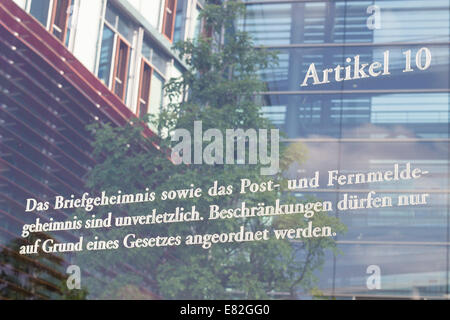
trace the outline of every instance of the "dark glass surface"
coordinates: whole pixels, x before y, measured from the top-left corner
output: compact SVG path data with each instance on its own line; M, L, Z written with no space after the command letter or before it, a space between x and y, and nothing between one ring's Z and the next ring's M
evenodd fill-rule
M316 271L319 281L317 287L326 296L348 299L357 297L388 298L412 298L416 297L445 298L449 291L449 148L449 3L445 0L321 1L252 1L248 0L246 17L239 25L254 36L256 45L277 51L280 64L259 72L266 85L265 92L257 97L263 102L263 114L286 134L285 144L294 148L299 144L305 149L306 157L293 163L285 174L291 178L312 177L316 171L320 171L321 187L317 189L299 190L292 193L300 199L308 197L337 202L353 194L363 199L372 190L379 196L400 197L426 193L430 195L426 205L392 207L334 211L330 214L338 217L348 228L347 233L336 238L341 255L327 253L323 271ZM330 73L330 83L313 85L311 78L306 86L300 86L313 62L321 81L323 68L353 65L355 55L359 55L361 63L382 62L385 50L390 52L389 75L344 81L335 81L334 74ZM396 164L403 166L407 164L429 171L427 175L417 180L327 186L328 171L337 170L342 174L366 173L372 171L388 170ZM370 275L366 268L375 265L381 269L381 289L369 289L366 282ZM421 71L416 66L416 53L422 48L429 48L432 59L428 69ZM407 50L411 50L412 72L404 72ZM369 19L379 9L379 25ZM301 292L299 296L309 298L309 292ZM425 63L423 55L418 63Z
M100 60L99 64L98 77L108 86L109 84L111 67L114 42L114 32L110 28L105 25L103 31L102 42L100 54Z
M359 43L364 42L373 43L408 42L435 42L448 41L449 13L449 1L435 0L409 0L345 1L339 0L337 1L287 1L263 4L259 1L255 4L249 4L245 21L241 21L241 26L254 36L257 45L271 46L276 45L334 43ZM368 8L374 5L380 9L380 22L378 26L367 20L377 12ZM367 27L368 23L378 28L372 30Z
M48 17L49 11L50 0L34 0L31 2L30 13L30 14L34 16L42 25L46 26Z

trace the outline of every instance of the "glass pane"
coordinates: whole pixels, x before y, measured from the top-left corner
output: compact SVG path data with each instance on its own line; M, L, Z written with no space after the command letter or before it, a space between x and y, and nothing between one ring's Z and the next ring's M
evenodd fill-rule
M275 49L278 54L278 65L261 71L261 75L267 84L267 91L335 90L410 89L448 89L449 59L448 45L411 45L381 46L364 46L328 47L323 46L304 48ZM334 69L327 76L329 82L314 86L314 79L310 76L306 82L306 86L301 86L304 82L313 63L319 82L324 82L324 70L330 68ZM431 54L430 65L426 70L420 70L416 65L416 56L419 55L421 59L421 64L424 64L426 55L424 49L420 52L421 48L427 48ZM355 79L355 56L359 56L359 66L366 64L362 72L368 77ZM411 65L414 70L413 72L406 72L406 54L407 50L411 50ZM369 74L370 65L375 62L379 63L379 74L374 77ZM346 67L350 67L350 77L346 80L341 80L346 78ZM384 65L388 65L388 74L384 72ZM389 55L385 56L387 50ZM365 77L361 72L361 77ZM350 62L345 61L349 58Z
M186 18L184 14L184 6L185 2L180 0L177 3L176 15L175 16L174 38L174 42L178 41L183 40L185 29L185 23Z
M67 48L69 46L69 42L70 38L73 15L74 6L72 2L68 10L68 15L69 15L68 19L67 28L65 44Z
M316 43L369 42L379 43L384 42L411 42L422 41L431 42L448 41L449 15L449 2L440 0L410 0L344 1L320 1L267 4L252 4L247 6L247 15L245 21L240 22L241 28L243 28L254 36L256 44L261 45ZM370 16L374 14L379 9L381 22L372 29L368 28L368 24L371 24ZM375 4L377 9L367 9ZM416 19L410 19L413 15Z
M150 99L150 105L149 112L153 114L159 114L160 110L162 106L163 96L163 89L164 81L162 77L156 72L153 72L153 75L151 80Z
M128 47L125 43L121 41L120 44L119 50L118 65L118 70L117 75L121 80L125 80L127 68L128 52Z
M116 10L113 6L112 7L109 1L108 2L105 15L105 17L106 21L111 24L114 28L117 28L117 24L116 23L118 15L117 11Z
M133 40L133 35L135 27L130 21L130 19L122 15L121 12L108 2L106 11L105 16L106 21L111 24L116 31L117 31L131 44Z
M164 53L159 49L158 45L145 36L144 39L142 49L142 54L146 59L150 61L152 65L158 69L162 74L166 74L168 65L169 61L170 63L170 58Z
M166 36L170 39L172 39L173 33L174 22L175 8L175 0L166 0L165 17L164 29L163 31Z
M426 139L447 138L449 133L448 123L449 119L449 98L448 93L364 93L343 94L322 93L318 94L281 94L265 95L260 97L264 105L263 114L268 118L291 138L345 138L388 139L421 138Z
M33 0L31 3L30 13L43 25L46 27L47 25L47 21L48 17L50 0Z
M62 41L65 40L65 36L68 19L70 0L59 0L56 5L56 9L54 14L54 18L53 33L56 37Z
M117 70L116 71L116 75L114 81L115 82L114 87L114 91L120 98L124 99L127 79L128 67L129 47L120 39L119 44L118 53L116 65Z
M112 58L114 42L114 32L110 28L105 25L103 31L101 48L99 66L98 73L98 77L102 80L104 84L109 85L111 67L112 63Z
M161 73L166 74L167 70L167 64L169 63L169 59L166 55L156 48L153 48L152 60L151 61L154 67L156 67Z
M142 54L147 60L151 61L152 48L152 44L145 36L144 39L142 47Z
M120 16L119 15L118 29L119 33L131 44L133 41L133 27L124 17Z
M348 231L337 240L341 252L334 261L332 253L326 257L318 285L325 295L352 295L365 294L371 296L381 295L385 297L408 296L419 295L441 297L445 294L447 266L446 257L448 201L448 138L435 141L418 140L409 142L371 139L367 141L355 142L318 138L301 141L308 154L306 161L290 170L291 177L310 177L319 169L324 180L321 185L326 186L328 178L327 170L337 170L344 175L391 170L397 162L403 170L408 162L412 168L420 168L428 172L422 179L391 182L375 182L367 184L328 187L320 190L306 190L296 194L299 198L312 197L319 200L342 201L352 195L362 199L367 198L369 192L374 190L373 196L381 197L385 196L392 197L395 204L397 197L426 193L430 195L427 205L411 206L404 207L398 206L349 210L339 213L339 220L348 227ZM390 270L383 275L381 290L368 291L366 285L367 277L366 270L369 265L377 265L383 270Z

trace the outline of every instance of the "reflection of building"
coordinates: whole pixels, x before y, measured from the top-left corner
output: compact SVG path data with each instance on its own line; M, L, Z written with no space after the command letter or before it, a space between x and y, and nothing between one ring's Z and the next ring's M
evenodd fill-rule
M51 298L56 299L65 294L64 289L64 283L66 279L63 268L67 263L60 257L55 255L42 253L32 256L24 256L19 254L19 247L30 242L19 238L7 243L2 248L0 252L0 299L16 299L23 300L36 298L41 299ZM38 234L39 238L45 240L48 236L44 234ZM32 237L33 241L37 238Z
M50 200L59 194L69 197L83 193L85 175L95 163L91 155L91 134L84 129L86 125L95 121L101 121L121 126L134 116L150 113L157 114L163 105L162 87L167 79L180 74L184 67L171 50L173 39L182 39L192 36L199 28L195 19L180 20L180 16L198 16L202 1L151 0L118 1L94 0L5 0L0 2L0 146L1 150L0 195L0 251L11 251L10 244L18 238L23 224L32 223L37 216L44 222L50 218L48 213L25 213L26 198L34 198L40 201ZM56 256L50 256L48 265L31 256L26 259L14 259L14 263L7 259L0 260L0 298L20 297L45 299L61 297L61 293L48 282L66 277L65 268L69 263ZM59 232L54 234L58 241L72 241L76 238L69 232ZM101 274L102 282L117 274L118 270L107 270ZM62 220L67 218L67 212L57 211L51 213L51 218ZM36 292L36 282L44 285ZM148 298L151 293L140 290ZM28 267L24 260L37 267ZM145 133L153 135L149 128Z
M260 72L267 85L267 90L261 94L265 115L287 133L290 142L303 141L309 151L309 158L303 167L293 167L293 176L309 174L319 169L325 174L327 170L339 169L343 172L362 172L372 169L384 169L396 162L403 164L408 162L430 170L430 175L422 180L405 184L388 184L349 188L315 190L314 195L320 198L339 199L344 192L363 194L371 190L395 196L401 193L430 193L432 201L428 206L338 213L350 231L338 240L343 256L327 257L324 270L320 275L319 287L328 295L340 297L371 296L400 297L424 296L441 297L449 293L449 224L448 201L449 84L449 4L447 0L323 1L294 0L288 1L248 1L246 18L239 25L253 35L257 45L278 51L279 66ZM338 82L316 86L300 87L310 63L315 63L317 69L346 65L345 59L358 54L366 64L379 59L385 50L390 50L390 77ZM411 50L413 55L422 47L428 47L432 54L432 64L428 70L404 73L405 51ZM366 286L366 270L369 265L380 265L382 290L369 291ZM366 21L376 8L380 10L381 28L369 28Z

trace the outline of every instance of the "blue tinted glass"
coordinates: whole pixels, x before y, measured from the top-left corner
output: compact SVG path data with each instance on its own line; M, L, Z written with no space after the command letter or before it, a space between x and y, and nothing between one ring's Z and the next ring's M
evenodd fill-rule
M166 74L167 70L167 65L169 61L169 59L166 55L156 48L154 48L152 56L152 64L160 71L164 74Z
M176 14L175 19L174 34L173 41L176 42L182 40L183 40L184 32L184 22L186 18L184 14L184 1L178 1L177 4Z
M332 138L371 138L376 139L393 138L447 138L449 131L449 100L448 93L359 93L355 92L346 94L321 92L317 94L270 94L261 96L263 104L263 114L292 138L318 136Z
M142 55L150 61L151 60L152 46L151 42L144 38L143 44L142 47Z
M257 45L281 45L301 43L381 42L393 42L404 41L411 42L422 41L433 42L448 41L449 17L449 2L440 0L387 0L383 1L320 1L267 4L254 4L248 5L245 21L240 21L240 26L253 35ZM378 13L380 14L380 24L373 24L369 17ZM368 28L368 24L374 26L374 28Z
M356 90L407 89L438 89L447 90L449 86L449 53L448 46L440 45L426 45L431 55L430 67L420 72L416 66L414 72L403 72L406 67L406 56L404 52L411 50L412 62L414 66L418 53L424 64L425 54L419 52L424 45L419 45L371 46L324 47L320 46L310 46L302 48L291 48L287 49L281 48L274 49L278 54L278 65L260 71L261 76L267 84L267 91L283 91L328 90ZM341 78L345 78L345 67L350 67L352 79L354 77L355 65L355 57L359 56L360 65L366 64L363 70L368 75L368 67L375 62L380 63L379 71L384 71L385 55L388 50L389 55L387 62L389 74L381 74L375 77L370 77L363 79L336 81L336 71L330 72L328 76L330 83L315 85L310 77L305 88L300 86L304 81L312 62L320 81L324 80L323 70L340 66L339 74ZM345 60L351 58L350 63Z
M118 14L115 8L111 6L110 2L108 0L105 16L106 21L116 28L117 27L116 22Z
M73 6L72 4L69 8L69 12L67 28L66 41L65 45L66 45L67 48L69 45L70 36L72 27L73 11Z
M112 62L112 57L114 41L114 32L109 28L105 25L104 27L100 55L100 59L98 72L98 76L107 86L109 85L110 73Z
M387 196L394 199L422 194L429 194L427 205L413 206L394 205L388 208L365 208L353 210L337 210L332 214L348 227L348 232L338 238L337 245L342 254L335 257L330 253L325 256L323 270L318 275L318 287L324 295L341 298L363 297L408 298L420 296L444 298L448 293L449 279L448 243L449 235L448 205L449 165L449 35L450 13L448 0L302 1L252 1L248 0L246 17L237 24L253 36L256 44L277 51L279 65L259 71L266 84L265 92L258 96L263 105L261 113L289 137L283 141L288 149L301 145L307 156L299 163L293 162L285 174L291 178L312 177L316 171L321 173L321 189L300 190L293 195L303 200L307 197L344 203L350 194L363 199L372 190L378 196ZM391 170L396 163L404 167L408 164L428 171L427 175L418 180L328 186L327 171L336 170L343 174L350 174ZM375 60L383 64L385 51L389 51L389 69L387 74L353 80L356 56L367 69ZM381 289L371 290L367 287L368 266L381 268ZM318 83L310 77L306 86L301 86L309 70L317 71ZM424 69L428 57L418 52L429 52L430 64ZM343 80L346 67L350 67L349 79ZM330 83L323 81L327 69ZM407 68L408 54L413 71Z
M161 73L166 74L167 70L167 66L170 61L170 57L169 57L159 49L158 45L147 37L144 37L144 39L141 52L144 57L149 60L154 67L158 69Z
M157 72L153 72L151 83L150 96L149 112L154 114L158 114L160 111L163 103L164 85L164 80Z
M122 14L113 6L108 2L106 10L105 17L106 21L111 24L111 26L117 30L129 43L132 43L134 27L129 18L128 18Z
M133 29L131 24L126 20L122 17L119 18L118 26L118 30L121 35L130 43L132 43L133 37Z
M31 3L30 12L42 25L46 26L48 17L49 7L50 0L33 0Z

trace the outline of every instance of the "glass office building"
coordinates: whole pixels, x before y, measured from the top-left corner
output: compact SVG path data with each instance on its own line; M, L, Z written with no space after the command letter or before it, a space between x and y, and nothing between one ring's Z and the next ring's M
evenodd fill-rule
M247 11L245 19L238 25L253 36L256 46L277 51L279 65L260 72L267 89L258 96L263 103L265 116L272 120L287 136L285 144L302 143L309 153L304 162L293 164L289 173L290 177L311 176L316 170L327 171L336 169L345 174L389 169L395 164L418 166L427 170L429 174L419 182L349 185L297 192L298 197L311 195L320 199L341 200L346 193L363 196L373 189L378 195L411 195L423 193L430 194L430 202L425 206L354 210L335 213L348 228L348 232L337 239L342 255L326 257L323 271L318 273L319 281L318 287L326 297L347 298L379 297L388 298L449 298L449 49L449 1L443 0L310 1L306 0L278 1L258 1L246 0ZM389 51L389 74L377 77L340 81L344 76L344 68L340 79L330 72L328 83L323 80L322 69L353 66L355 56L359 56L360 63L383 62L385 51ZM313 62L322 83L314 85L312 77L301 87ZM375 268L381 276L381 287L372 288L366 283ZM410 55L411 65L407 65Z

